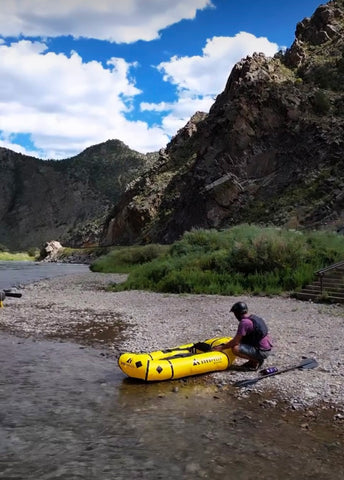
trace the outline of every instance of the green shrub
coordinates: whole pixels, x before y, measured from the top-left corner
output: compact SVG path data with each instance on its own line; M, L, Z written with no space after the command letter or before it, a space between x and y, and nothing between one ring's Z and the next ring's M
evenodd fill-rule
M276 228L264 228L252 225L241 225L224 231L200 230L187 233L170 247L159 248L155 246L156 257L151 261L146 257L135 252L135 247L129 255L130 248L123 250L121 258L127 259L120 264L130 272L127 281L113 288L118 290L129 289L147 289L160 292L181 293L197 293L231 295L238 295L243 293L260 294L276 294L286 291L297 290L311 281L316 270L344 259L344 237L335 233L321 232L301 232ZM115 266L117 272L119 267L119 258L116 254L117 262ZM136 267L132 262L136 261Z
M32 247L27 250L27 254L31 257L34 258L34 259L39 257L40 253L40 249L37 247Z
M169 247L167 246L155 244L149 244L151 245L140 246L120 247L116 247L106 255L102 256L92 263L91 270L106 273L113 272L117 273L128 272L134 267L151 261L162 256L167 251Z
M206 252L212 252L220 248L226 247L228 242L225 235L221 232L214 230L195 229L190 232L186 232L180 241L174 243L171 247L170 253L172 256L176 256L189 255L193 253Z
M331 107L331 103L329 98L327 94L323 91L320 90L315 93L313 101L313 107L314 111L318 114L323 115L328 113Z
M0 252L7 252L9 251L8 247L2 244L0 244Z

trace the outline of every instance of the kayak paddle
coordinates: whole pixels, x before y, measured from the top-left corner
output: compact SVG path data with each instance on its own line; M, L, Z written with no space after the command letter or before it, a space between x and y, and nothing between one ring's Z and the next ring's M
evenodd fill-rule
M10 290L6 289L4 290L5 296L10 297L20 298L22 297L22 293L14 292L13 292Z
M318 364L316 360L312 358L307 358L300 362L300 364L283 369L276 372L251 379L243 380L238 381L234 383L234 386L240 387L244 387L252 385L259 381L269 377L273 376L290 371L296 369L310 369L314 368L318 366Z

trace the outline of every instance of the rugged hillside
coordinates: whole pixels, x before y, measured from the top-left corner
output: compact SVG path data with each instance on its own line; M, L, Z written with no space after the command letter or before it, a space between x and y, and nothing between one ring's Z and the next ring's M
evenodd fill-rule
M77 156L69 159L58 161L45 161L15 153L0 147L0 170L1 174L0 191L0 243L12 249L21 249L40 245L46 241L57 239L64 243L78 245L88 242L98 241L100 227L109 211L118 200L129 182L152 163L157 154L144 155L131 150L120 141L113 140L89 148Z
M217 98L208 115L197 113L167 146L152 169L131 185L109 217L103 236L103 244L115 244L150 241L171 242L191 227L222 228L243 222L317 228L338 228L344 223L344 0L334 0L318 8L311 18L305 19L297 25L295 41L285 53L280 52L273 58L267 58L262 54L256 54L241 61L232 70L225 89Z

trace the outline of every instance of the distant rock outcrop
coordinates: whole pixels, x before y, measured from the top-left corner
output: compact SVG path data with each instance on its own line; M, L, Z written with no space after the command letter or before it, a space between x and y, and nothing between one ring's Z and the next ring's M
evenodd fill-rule
M243 222L280 225L295 228L337 228L344 223L344 0L335 0L319 7L311 18L305 19L297 25L295 43L284 53L280 52L272 59L259 53L241 60L233 68L224 91L217 98L208 115L197 113L160 153L159 159L154 166L129 187L108 219L103 238L103 244L121 244L137 242L171 242L193 227L224 228Z
M60 242L53 240L54 241L46 242L44 246L41 250L40 252L40 256L39 260L47 262L52 262L56 261L60 252L64 247L62 246Z

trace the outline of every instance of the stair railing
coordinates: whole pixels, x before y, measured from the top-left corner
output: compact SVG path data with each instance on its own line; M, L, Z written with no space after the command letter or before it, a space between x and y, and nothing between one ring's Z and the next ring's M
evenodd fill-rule
M319 277L320 283L320 288L321 296L323 293L323 280L325 273L329 272L330 271L344 266L344 261L341 261L319 270L316 272L315 272L318 277Z

